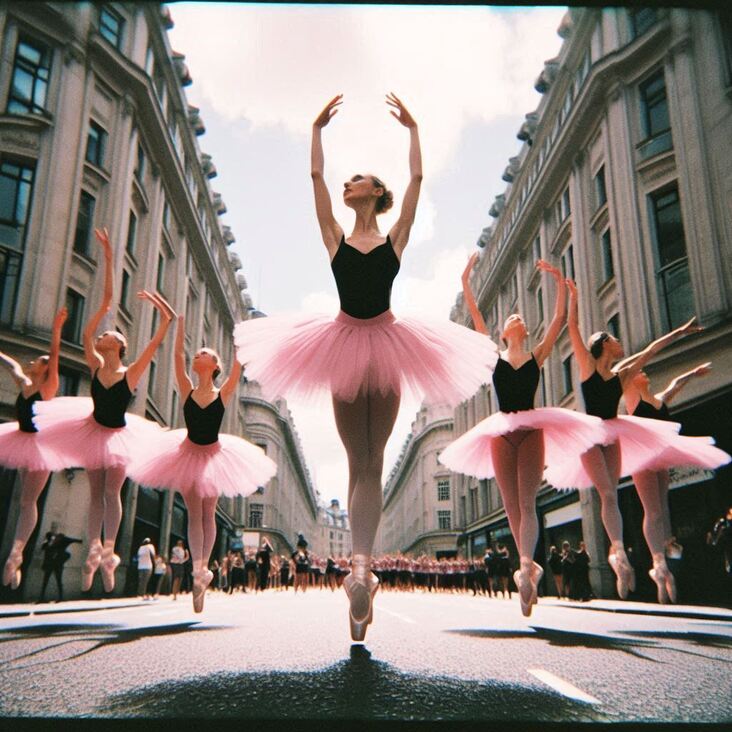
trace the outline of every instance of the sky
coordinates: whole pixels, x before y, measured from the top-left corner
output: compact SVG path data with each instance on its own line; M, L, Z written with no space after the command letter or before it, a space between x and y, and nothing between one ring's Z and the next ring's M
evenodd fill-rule
M374 173L394 192L395 206L378 220L384 234L396 220L407 181L409 132L390 116L384 97L390 91L400 97L419 125L424 177L416 219L391 298L394 313L448 318L460 286L460 275L483 229L493 221L487 214L495 196L505 190L502 171L521 145L515 136L526 114L537 108L541 97L532 87L546 60L556 56L562 43L556 30L567 7L513 8L434 6L252 4L193 2L170 5L175 26L168 33L173 49L184 54L194 83L186 89L188 102L200 108L207 132L199 140L202 151L211 154L219 175L211 181L213 190L221 193L228 210L221 220L232 228L254 306L270 315L285 312L338 312L337 293L314 212L310 165L310 135L313 120L333 95L344 94L339 112L324 130L325 178L333 199L334 214L348 236L355 216L341 201L342 183L358 171ZM323 503L337 497L345 507L347 492L347 463L330 410L288 401L310 471ZM384 478L391 472L420 404L405 399L385 453Z

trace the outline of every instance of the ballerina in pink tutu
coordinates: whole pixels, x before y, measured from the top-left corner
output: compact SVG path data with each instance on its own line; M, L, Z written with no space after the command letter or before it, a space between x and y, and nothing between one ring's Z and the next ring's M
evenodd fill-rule
M208 563L216 538L215 509L219 496L245 496L251 494L276 474L277 466L260 448L237 436L219 433L226 407L236 390L242 370L241 364L235 359L226 380L218 390L213 382L221 371L221 360L216 352L207 348L198 349L193 358L192 368L199 381L195 388L186 370L184 317L179 315L175 349L175 369L179 394L187 395L182 407L186 428L166 432L150 443L145 451L140 453L129 467L129 475L139 483L150 487L177 490L183 496L188 512L188 539L193 565L193 606L196 613L202 612L205 591L213 579Z
M13 543L3 571L2 583L16 590L21 582L21 568L23 560L23 551L38 521L37 502L50 475L47 452L42 449L36 437L37 430L32 422L32 404L39 400L49 400L55 396L59 383L58 371L61 331L67 316L67 308L62 308L56 315L53 322L49 354L32 360L25 371L12 357L0 352L0 365L6 367L20 390L15 405L16 421L0 424L0 464L19 471L21 486L20 508Z
M520 568L513 576L519 591L521 611L528 618L537 600L537 588L543 573L541 566L533 561L539 531L536 510L536 496L545 466L566 460L566 455L579 455L604 437L601 420L566 409L551 407L534 408L535 393L539 383L541 367L550 354L566 318L566 289L561 271L540 259L536 267L551 274L557 286L555 313L541 341L530 352L524 347L529 334L523 318L518 314L511 314L505 322L502 337L508 346L500 355L493 374L493 383L500 410L480 422L441 451L439 461L452 470L485 479L495 477L502 496L511 531L516 540L520 558ZM477 253L472 255L462 277L464 298L476 330L487 335L487 329L469 283L469 275L478 257Z
M653 458L675 443L680 425L676 423L617 414L618 403L623 392L649 360L665 347L683 335L700 331L692 320L648 345L645 349L619 363L624 357L623 347L617 338L606 332L593 333L585 347L579 328L577 289L572 279L566 279L570 294L568 326L574 354L579 368L582 392L587 413L600 417L607 432L606 439L583 454L580 461L568 461L547 468L545 475L548 482L557 488L585 488L595 485L600 496L602 521L611 543L608 561L617 576L616 589L622 600L635 588L635 576L624 548L621 516L618 504L617 487L620 476L633 474L645 468Z
M693 466L714 469L730 462L730 455L714 446L712 437L693 437L680 435L673 441L673 445L660 453L645 469L634 473L632 477L644 509L643 532L652 556L653 566L649 574L657 586L658 603L676 602L677 597L675 580L666 563L665 548L672 537L672 529L668 499L669 481L668 467ZM654 395L650 390L650 382L646 373L642 370L629 383L623 393L627 411L635 416L666 421L672 421L668 405L690 380L709 373L711 363L705 363L672 379L664 390Z
M90 502L88 520L89 552L82 569L82 591L91 589L94 574L100 566L105 592L114 590L115 570L121 560L114 550L122 513L120 494L126 475L126 467L136 453L161 430L157 423L126 412L136 387L162 341L175 314L163 297L146 291L138 292L138 298L150 301L160 314L161 322L155 334L138 359L127 367L121 363L128 345L125 337L117 331L106 331L95 338L95 332L111 306L113 294L113 253L107 231L96 229L95 234L104 251L105 269L105 287L101 306L84 328L83 339L86 361L92 374L91 397L61 397L48 402L36 402L34 406L36 424L42 444L56 453L51 469L58 470L70 467L82 467L87 470L90 488ZM104 545L101 539L103 525L104 529Z
M410 131L410 177L398 219L385 237L379 230L377 216L392 207L393 195L376 175L360 172L344 183L343 201L357 216L349 241L333 215L330 195L323 176L324 164L321 131L337 112L343 95L334 96L313 123L311 160L316 212L338 290L341 308L337 316L276 316L240 323L234 328L239 360L246 366L248 377L261 382L265 396L331 394L337 428L347 453L349 466L349 514L351 519L353 546L352 572L343 583L350 600L349 615L352 639L361 641L372 618L372 601L379 582L370 571L370 556L381 513L383 452L396 420L401 394L408 390L422 398L454 404L473 394L489 377L496 358L496 346L489 338L449 321L398 318L390 311L390 293L414 221L422 177L421 156L417 124L400 100L393 93L385 99L393 116Z

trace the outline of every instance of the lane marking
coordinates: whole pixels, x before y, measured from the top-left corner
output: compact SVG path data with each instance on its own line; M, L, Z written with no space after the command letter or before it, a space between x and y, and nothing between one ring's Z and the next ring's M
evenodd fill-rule
M590 695L563 679L543 669L527 669L528 672L541 681L564 696L587 703L597 705L602 705L601 701Z
M375 606L375 609L380 612L384 612L393 616L407 623L416 624L416 621L408 617L396 612L387 609L380 606Z

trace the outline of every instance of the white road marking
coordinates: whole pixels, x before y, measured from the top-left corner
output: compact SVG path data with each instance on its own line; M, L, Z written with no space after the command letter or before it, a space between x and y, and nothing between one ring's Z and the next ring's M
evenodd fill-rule
M380 612L384 612L393 616L407 623L416 624L416 621L406 616L376 605L375 609Z
M590 695L563 679L543 669L526 669L529 673L564 696L587 703L597 705L602 705L601 701Z

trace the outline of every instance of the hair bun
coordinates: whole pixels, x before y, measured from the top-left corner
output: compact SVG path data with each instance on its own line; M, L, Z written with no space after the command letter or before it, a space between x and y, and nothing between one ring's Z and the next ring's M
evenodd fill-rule
M389 210L393 205L393 194L390 190L385 189L383 194L378 198L375 211L377 215L383 213Z

